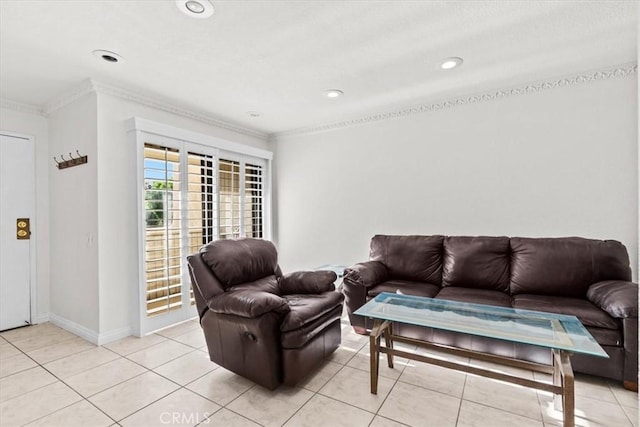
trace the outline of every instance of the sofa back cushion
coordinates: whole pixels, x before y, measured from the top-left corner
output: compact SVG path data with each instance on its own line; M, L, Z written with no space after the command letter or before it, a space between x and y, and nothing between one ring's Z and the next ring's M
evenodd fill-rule
M631 274L628 255L625 247L620 242L609 240L595 240L576 237L556 238L521 238L515 237L510 239L512 258L510 290L512 294L534 294L584 298L590 285L603 280L630 280Z
M370 260L382 262L387 268L391 278L411 280L440 285L442 278L442 253L444 236L401 236L377 235L372 238L370 248Z
M444 238L443 272L443 286L451 286L508 292L510 280L510 249L508 237L479 237L456 236Z
M265 277L275 275L280 271L277 264L277 252L273 243L266 240L243 238L242 239L214 241L201 248L200 252L203 260L209 267L225 289L248 282L253 282Z

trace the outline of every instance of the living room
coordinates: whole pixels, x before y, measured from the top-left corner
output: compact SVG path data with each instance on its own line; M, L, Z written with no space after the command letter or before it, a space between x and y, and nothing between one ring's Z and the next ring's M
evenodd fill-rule
M115 342L156 329L139 320L146 317L135 295L141 281L139 187L141 163L138 133L175 137L262 159L270 178L265 178L265 238L275 242L282 271L309 270L325 264L349 266L369 258L369 242L375 234L559 237L564 236L619 240L627 247L634 281L638 281L638 217L637 2L277 2L211 2L215 12L208 19L192 19L170 2L1 2L0 130L32 138L35 160L31 323L64 328L53 333L85 349L68 331L100 346L101 358ZM586 376L576 387L578 425L637 425L637 396L609 382ZM350 425L425 424L400 416L401 409L330 399L339 392L321 393L325 383L267 396L276 400L292 396L287 419L243 418L264 425L304 425L301 408L309 401L320 406L345 404L363 416ZM485 409L497 418L536 425L559 423L537 403L538 412L506 410L461 397L453 424L463 425ZM344 325L341 348L323 373L327 381L346 367L367 369L367 340ZM189 320L173 332L150 335L149 346L199 330ZM64 158L87 155L88 163L62 170L56 166ZM213 399L213 403L238 416L248 415L240 404ZM241 393L250 405L266 396L243 384ZM91 54L95 49L108 49L123 60L113 63ZM587 411L599 405L611 416L609 424ZM441 69L441 63L451 57L463 59L454 69ZM110 425L133 415L129 412L117 419L100 409ZM79 403L72 399L65 404L26 423ZM324 96L332 88L343 92L336 99ZM386 373L401 386L401 373ZM27 369L45 369L32 360ZM369 395L366 383L360 393Z

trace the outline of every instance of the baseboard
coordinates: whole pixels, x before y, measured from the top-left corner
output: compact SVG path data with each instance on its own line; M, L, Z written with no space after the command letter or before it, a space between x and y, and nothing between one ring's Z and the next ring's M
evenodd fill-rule
M37 315L35 315L33 320L33 324L37 324L44 323L48 322L50 319L49 313L41 313Z
M90 342L94 344L99 345L99 335L97 332L83 326L65 318L58 315L54 313L49 313L49 321L55 325L60 327Z
M133 330L130 326L105 332L99 333L53 313L47 313L46 316L40 315L37 323L42 323L48 321L94 344L101 346L103 345L131 335Z
M98 337L98 345L103 345L122 338L132 335L132 328L129 326L118 329L100 333Z

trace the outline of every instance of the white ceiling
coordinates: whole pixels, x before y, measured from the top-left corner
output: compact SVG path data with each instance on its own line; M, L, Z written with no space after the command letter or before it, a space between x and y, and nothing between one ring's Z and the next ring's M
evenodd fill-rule
M41 106L90 77L163 100L183 108L265 133L275 133L472 93L629 63L637 60L637 1L224 1L213 0L215 14L207 20L192 19L179 11L173 0L121 1L24 1L0 0L0 98ZM95 49L111 50L126 58L123 63L111 64L95 58L91 53ZM441 59L453 56L464 57L464 66L450 71L439 69ZM344 90L344 97L328 100L322 92L334 88ZM245 112L258 110L263 116L251 119Z

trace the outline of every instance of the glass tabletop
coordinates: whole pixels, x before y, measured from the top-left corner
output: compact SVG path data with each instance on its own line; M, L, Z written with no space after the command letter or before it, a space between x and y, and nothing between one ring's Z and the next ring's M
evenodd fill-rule
M527 310L468 303L383 292L354 312L355 314L383 320L387 320L486 337L580 353L603 357L609 357L577 318L573 316Z

